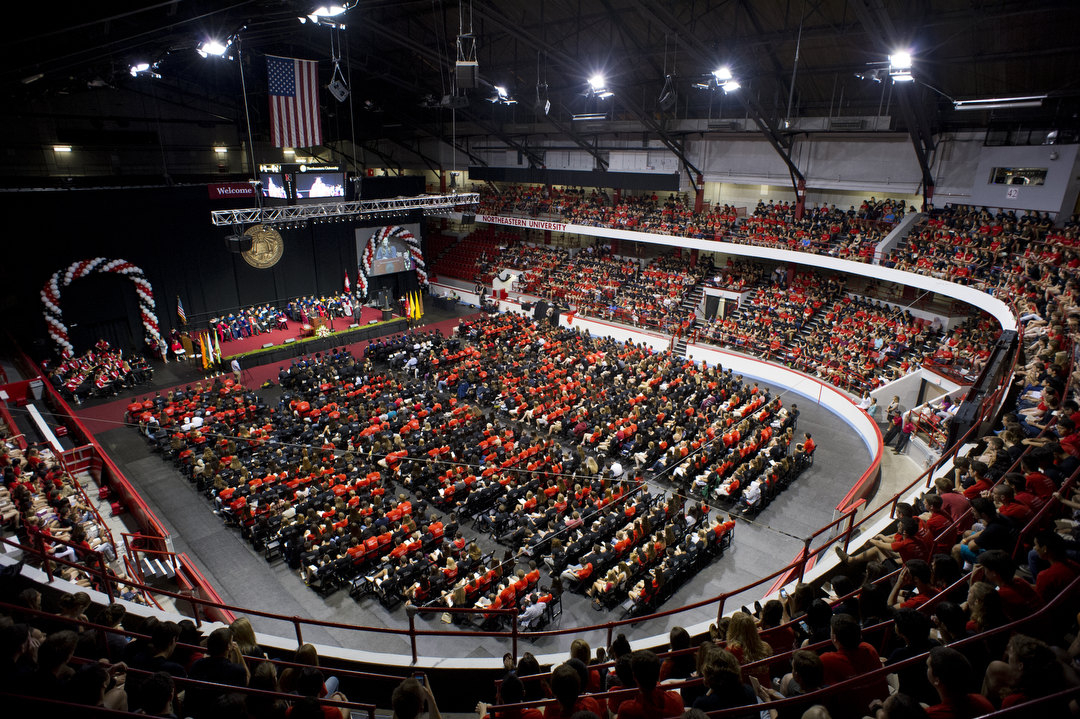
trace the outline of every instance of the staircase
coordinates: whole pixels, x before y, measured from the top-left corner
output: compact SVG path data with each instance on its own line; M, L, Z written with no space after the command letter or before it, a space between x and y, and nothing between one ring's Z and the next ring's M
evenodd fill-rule
M688 338L692 336L699 324L696 309L700 303L704 293L704 286L702 281L693 286L689 292L685 295L680 307L680 316L688 318L691 313L695 313L695 320L687 329L683 334L678 337L673 347L673 351L677 356L686 357Z

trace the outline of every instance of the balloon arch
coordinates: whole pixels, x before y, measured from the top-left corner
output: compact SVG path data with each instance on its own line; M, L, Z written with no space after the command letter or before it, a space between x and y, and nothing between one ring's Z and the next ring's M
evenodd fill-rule
M99 258L74 262L64 270L56 271L42 289L41 296L44 307L43 312L49 335L59 347L62 354L74 354L74 349L69 339L69 329L63 322L63 313L61 307L61 290L76 280L95 273L113 273L125 276L133 282L139 299L140 317L147 343L157 348L162 339L160 332L152 288L142 269L124 260Z

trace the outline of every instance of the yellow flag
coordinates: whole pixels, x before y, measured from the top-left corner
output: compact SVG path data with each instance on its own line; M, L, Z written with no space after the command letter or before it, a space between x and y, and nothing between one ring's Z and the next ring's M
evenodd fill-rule
M418 319L424 315L423 303L422 302L422 293L418 289L417 294L417 303Z

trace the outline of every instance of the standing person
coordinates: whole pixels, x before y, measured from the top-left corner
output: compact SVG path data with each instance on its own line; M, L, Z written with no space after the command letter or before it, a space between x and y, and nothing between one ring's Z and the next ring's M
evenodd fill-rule
M911 411L903 415L899 438L894 449L894 453L898 455L903 453L915 430L915 426L911 416Z
M236 383L239 384L241 380L241 375L242 373L241 366L238 359L234 357L231 362L230 366L235 378Z
M887 447L892 441L901 432L903 424L903 416L899 413L888 414L886 422L889 428L883 438L883 446Z

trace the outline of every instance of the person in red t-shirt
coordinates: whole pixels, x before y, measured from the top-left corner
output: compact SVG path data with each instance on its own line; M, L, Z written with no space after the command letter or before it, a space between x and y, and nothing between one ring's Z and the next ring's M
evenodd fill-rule
M617 719L660 719L682 715L684 706L680 696L677 692L663 690L657 687L661 663L658 657L651 650L638 650L631 655L631 665L634 678L638 691L632 699L622 702L617 713Z
M1033 567L1036 578L1035 590L1043 602L1048 602L1060 594L1080 573L1080 565L1066 557L1064 539L1052 529L1046 529L1035 535L1034 542L1034 552L1041 561L1049 562L1049 566L1038 571L1038 566Z
M867 541L869 545L850 555L838 546L834 548L844 565L867 563L871 561L882 561L899 557L903 563L913 559L928 560L928 547L916 537L920 529L918 520L912 517L902 517L899 521L898 532L891 539L880 534Z
M929 719L971 719L994 711L994 707L986 698L979 694L968 693L968 688L971 684L971 666L966 657L957 650L947 647L934 647L930 651L927 663L927 678L938 693L941 702L927 708L926 712Z
M1013 521L1019 526L1025 526L1034 515L1031 508L1020 502L1016 501L1013 488L1008 484L1003 482L994 487L991 497L997 507L999 514Z
M831 618L831 635L834 651L822 653L821 658L825 684L830 685L845 681L882 668L881 660L874 646L861 640L861 627L855 618L847 614L837 614ZM875 679L857 684L837 699L836 709L838 714L845 716L865 716L871 701L888 696L888 685L884 675Z
M985 581L997 587L997 592L1001 600L1003 610L1009 621L1015 621L1031 614L1041 607L1043 602L1033 586L1022 579L1015 577L1016 564L1004 550L992 549L984 552L978 556L978 565L984 570Z
M568 719L576 713L583 711L589 711L594 713L598 716L604 716L600 705L594 698L587 696L581 696L581 676L576 668L569 662L557 666L551 673L550 688L555 700L544 707L544 719Z

